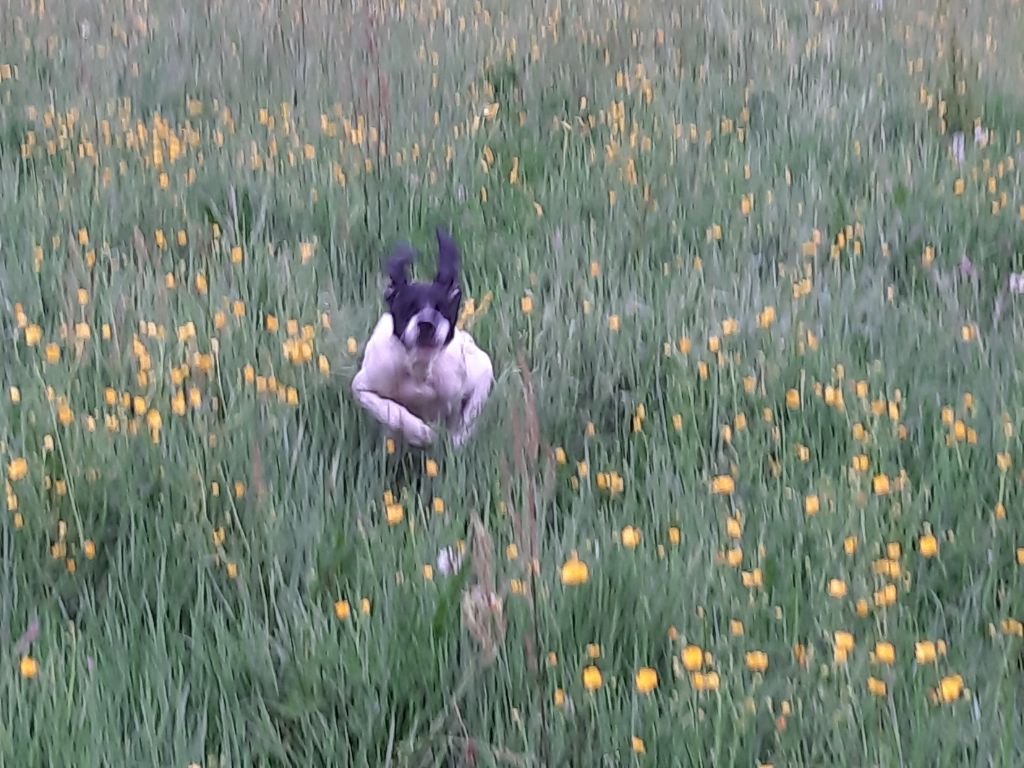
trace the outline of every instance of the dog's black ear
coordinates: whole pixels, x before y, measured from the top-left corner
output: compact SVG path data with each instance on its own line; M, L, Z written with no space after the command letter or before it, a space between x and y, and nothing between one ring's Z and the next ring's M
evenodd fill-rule
M388 284L385 289L384 294L385 299L390 301L398 290L408 284L408 271L409 267L416 256L416 251L409 245L401 242L394 250L386 265L386 271L388 278Z
M458 247L447 231L439 226L436 231L438 246L438 269L435 282L442 285L455 287L458 283L458 278L460 254Z

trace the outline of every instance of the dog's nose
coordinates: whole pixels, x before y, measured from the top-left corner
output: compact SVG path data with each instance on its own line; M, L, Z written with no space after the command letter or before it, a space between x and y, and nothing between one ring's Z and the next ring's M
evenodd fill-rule
M434 333L434 326L432 322L428 321L418 321L418 334L419 338L423 339L432 337Z

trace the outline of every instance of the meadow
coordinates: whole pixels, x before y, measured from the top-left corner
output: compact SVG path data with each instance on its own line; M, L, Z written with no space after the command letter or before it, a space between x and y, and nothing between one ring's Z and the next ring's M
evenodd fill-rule
M1024 11L1019 0L624 2L609 0L351 0L9 0L0 18L0 467L6 484L0 526L0 764L12 766L951 766L1024 764L1024 555L1022 322ZM464 324L494 359L497 382L475 437L467 449L409 452L390 444L353 402L348 387L381 307L381 261L400 239L420 248L417 276L432 277L436 225L449 226L463 250Z

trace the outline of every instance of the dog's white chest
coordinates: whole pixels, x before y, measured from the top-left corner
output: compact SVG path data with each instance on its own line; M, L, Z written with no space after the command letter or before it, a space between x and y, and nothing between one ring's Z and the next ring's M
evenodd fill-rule
M422 419L430 422L449 418L460 404L463 380L463 373L456 370L447 355L442 355L429 366L413 363L406 372L394 382L396 399Z

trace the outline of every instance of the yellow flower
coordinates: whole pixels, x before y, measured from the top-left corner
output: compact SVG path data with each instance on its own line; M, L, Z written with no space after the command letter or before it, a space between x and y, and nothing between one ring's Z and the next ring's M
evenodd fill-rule
M754 672L764 672L768 666L768 657L766 653L762 651L752 651L746 653L745 657L747 668Z
M371 611L371 603L369 599L364 597L360 602L360 612L365 615L369 615Z
M718 690L720 683L720 678L717 672L713 671L706 673L695 672L691 674L691 683L696 691L714 691Z
M49 343L45 349L45 358L48 363L53 364L57 363L60 359L61 354L60 349L55 343Z
M884 474L878 474L873 479L872 485L874 494L881 496L889 494L890 486L889 478Z
M237 578L238 572L238 568L236 563L232 562L227 562L227 574L230 579L234 579Z
M742 533L742 527L740 521L733 517L729 517L726 522L726 532L729 537L736 539L740 538Z
M609 330L612 332L618 332L620 329L620 319L619 315L611 315L608 320Z
M820 501L818 495L809 495L805 497L804 504L805 514L812 516L816 515L820 510Z
M400 504L391 503L386 505L386 520L389 526L399 525L404 518L404 507Z
M830 579L828 587L828 592L831 597L838 598L846 597L847 592L847 585L842 579Z
M673 545L679 545L681 540L681 533L678 527L673 526L668 529L668 534L669 542Z
M588 691L596 691L601 687L603 680L600 670L595 665L588 665L583 671L582 677L584 686Z
M34 346L39 343L42 337L42 329L37 324L31 324L26 327L24 332L26 344L29 346Z
M639 754L643 754L646 752L645 745L644 741L640 737L634 736L631 739L631 744L633 752Z
M28 463L26 459L22 457L17 457L10 461L8 465L8 481L15 482L22 479L27 475L28 469Z
M918 664L926 664L934 662L936 657L936 649L935 644L931 641L921 641L915 643L915 658Z
M654 669L647 667L643 667L636 673L635 680L635 685L637 690L643 694L649 694L658 686L658 674Z
M834 641L836 649L839 649L848 652L853 651L855 644L854 636L849 632L840 630L835 632L834 633Z
M350 618L351 612L351 608L349 602L346 600L337 600L334 605L335 616L340 620L346 620Z
M718 495L731 495L735 489L735 481L730 475L720 475L713 478L711 485L711 493Z
M555 706L560 708L564 706L565 702L565 693L563 689L559 688L555 690L553 699Z
M843 548L844 546L844 551L849 557L856 553L858 546L858 540L856 536L848 536L844 541Z
M681 657L684 669L689 672L694 672L699 670L703 662L703 651L699 646L693 645L689 645L682 652Z
M873 695L878 697L885 696L887 691L887 686L885 682L874 677L869 677L867 683L869 692Z
M895 649L892 643L883 641L876 642L874 653L875 659L880 663L888 665L892 665L895 661Z
M586 648L587 656L592 659L596 659L600 658L601 654L601 649L599 644L593 643L589 643Z
M22 656L19 667L21 676L27 679L31 679L36 677L38 673L38 664L35 659L30 656Z
M524 314L528 314L532 313L533 309L533 302L532 297L528 296L522 297L520 302L521 310Z
M632 549L639 545L641 536L640 531L632 526L626 526L621 533L621 539L623 546Z
M794 410L799 409L801 404L800 395L796 389L789 389L786 394L786 404L789 409Z
M923 536L919 540L919 552L923 557L930 558L937 554L938 544L937 539L934 535L928 534Z
M945 703L949 703L959 698L963 691L964 685L962 676L958 675L951 675L942 678L938 688L938 695L940 700Z
M574 554L571 558L564 563L561 570L561 579L564 585L569 586L578 586L586 583L589 576L589 570L586 564L578 559Z

